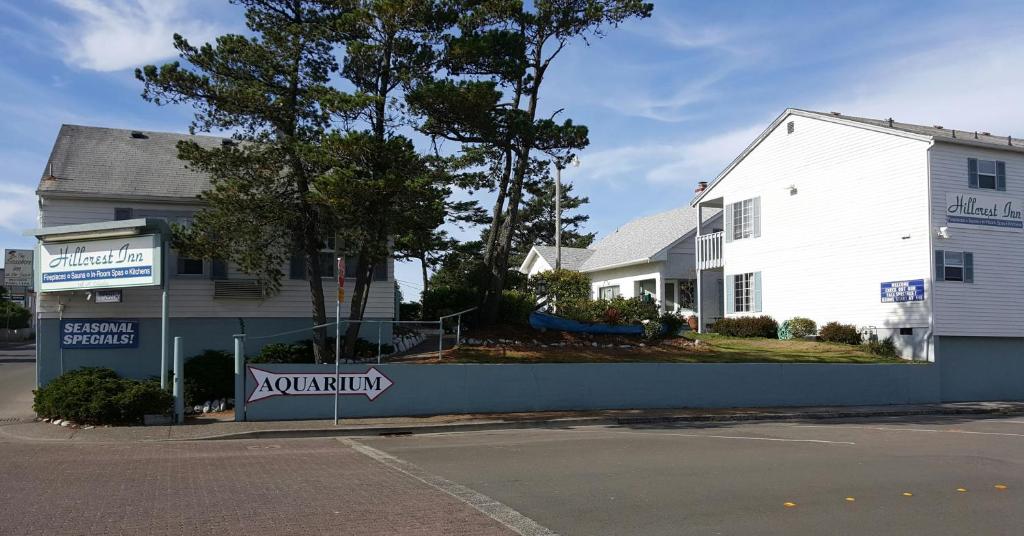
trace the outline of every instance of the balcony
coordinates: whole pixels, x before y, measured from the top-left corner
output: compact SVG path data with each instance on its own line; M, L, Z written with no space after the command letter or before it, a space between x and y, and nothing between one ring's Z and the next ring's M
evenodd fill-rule
M697 268L700 270L719 268L723 266L723 250L724 232L716 232L697 236L696 241L696 248Z

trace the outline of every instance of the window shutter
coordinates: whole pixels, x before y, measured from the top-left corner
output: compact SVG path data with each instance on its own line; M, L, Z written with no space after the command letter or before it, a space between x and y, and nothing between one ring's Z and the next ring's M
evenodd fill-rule
M761 206L760 197L753 198L752 207L752 227L753 237L759 237L761 234Z
M973 257L973 253L969 252L963 252L964 272L964 283L973 283L974 281Z
M725 242L731 242L733 239L733 204L725 204L724 226Z
M762 312L762 279L761 272L754 272L754 302L753 306L755 312Z
M210 279L219 280L227 279L227 263L220 259L213 259L211 263Z
M119 221L132 219L132 208L114 208L114 219Z
M944 281L944 250L935 250L935 281Z
M305 264L303 255L299 253L296 253L291 256L289 275L290 279L305 279Z
M373 272L372 281L387 281L388 277L388 265L387 261L382 262L384 263L373 265Z
M1006 191L1006 163L1003 161L996 161L996 189L1000 191Z
M735 275L727 275L725 279L725 310L728 315L735 312Z
M969 188L978 188L978 160L975 158L968 158L968 168Z

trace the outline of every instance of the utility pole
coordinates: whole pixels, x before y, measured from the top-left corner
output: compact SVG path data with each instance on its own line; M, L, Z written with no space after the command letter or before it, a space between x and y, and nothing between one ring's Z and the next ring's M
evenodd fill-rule
M561 270L561 234L562 230L561 217L561 176L562 164L560 160L556 158L555 163L556 168L555 191L555 245L556 249L555 270ZM575 155L568 163L574 167L579 167L580 163L579 159Z

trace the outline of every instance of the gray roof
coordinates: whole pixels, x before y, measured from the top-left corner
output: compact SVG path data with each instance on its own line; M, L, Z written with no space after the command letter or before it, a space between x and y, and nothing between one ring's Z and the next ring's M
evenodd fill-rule
M696 229L698 217L697 209L686 206L632 220L591 246L593 253L582 265L581 271L591 271L639 262L645 262L687 234Z
M971 130L964 130L938 125L929 126L898 122L890 118L886 119L876 119L845 115L837 112L819 112L807 110L794 110L827 118L832 117L899 131L930 137L936 141L996 149L1024 152L1024 140L1010 136L997 136L986 132Z
M562 246L562 268L569 270L579 271L583 264L594 252L592 249L580 248L572 248ZM555 265L556 249L554 246L547 246L539 245L534 247L538 254L553 267Z
M143 131L143 138L132 137L132 130L70 125L62 125L39 184L39 195L63 193L96 197L194 199L199 193L210 188L210 181L206 174L187 169L185 163L177 158L177 141L193 140L205 147L219 146L224 138L170 133Z

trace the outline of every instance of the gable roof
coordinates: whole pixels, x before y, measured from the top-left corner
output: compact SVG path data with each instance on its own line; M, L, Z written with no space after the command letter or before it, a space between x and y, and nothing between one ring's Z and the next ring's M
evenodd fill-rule
M630 221L611 234L603 238L590 247L594 252L583 264L580 271L588 272L615 267L651 261L656 255L688 234L696 230L698 217L697 209L685 206Z
M579 271L584 262L594 253L593 249L564 247L560 248L562 254L561 261L562 268L569 270ZM531 248L551 266L555 267L556 250L555 246L538 245Z
M206 174L185 168L185 162L177 158L177 141L192 140L205 147L219 146L225 138L147 131L142 133L143 137L132 137L132 130L72 125L62 125L37 190L38 195L65 194L86 197L105 197L180 200L194 200L199 193L210 188L210 180Z
M916 139L923 141L947 143L1015 152L1024 152L1024 140L1019 140L1010 136L995 136L985 132L948 129L941 126L929 126L898 122L892 119L873 119L846 115L836 112L821 112L792 108L788 108L780 115L708 184L706 188L692 199L689 205L694 206L710 192L715 186L780 124L791 115L813 118L854 127L865 128L879 132Z

